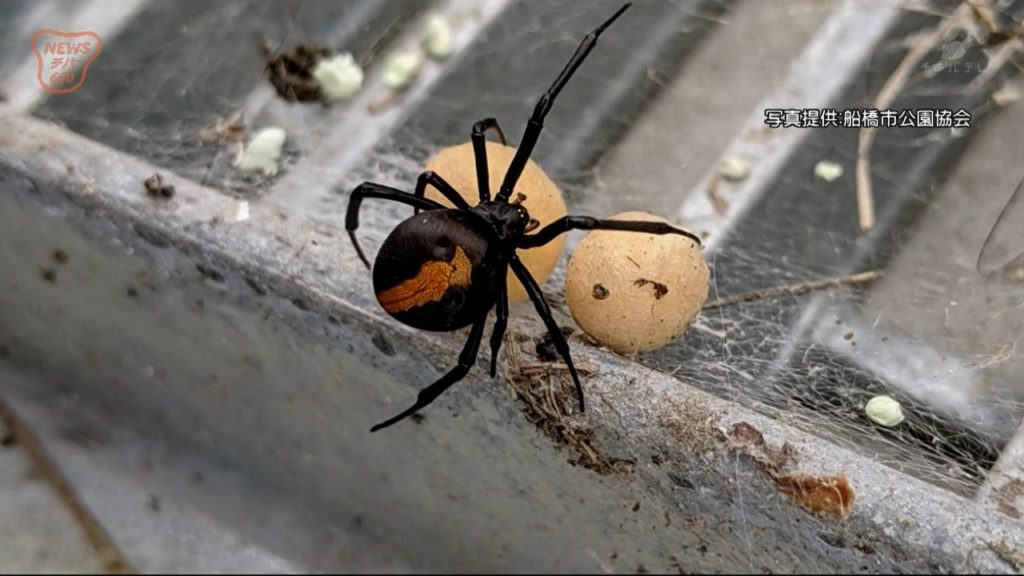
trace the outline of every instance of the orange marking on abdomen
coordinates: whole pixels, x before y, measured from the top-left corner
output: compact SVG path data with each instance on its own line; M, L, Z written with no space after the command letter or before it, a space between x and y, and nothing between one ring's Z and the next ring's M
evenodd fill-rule
M415 276L385 291L377 293L378 300L384 309L390 313L398 313L433 302L440 301L446 291L453 286L469 287L471 281L472 263L461 247L456 247L454 256L450 262L440 261L429 261L423 264Z

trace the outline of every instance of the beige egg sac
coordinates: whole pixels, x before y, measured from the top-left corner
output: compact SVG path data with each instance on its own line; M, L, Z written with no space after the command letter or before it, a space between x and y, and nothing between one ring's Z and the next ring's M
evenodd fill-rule
M650 350L663 346L678 337L698 314L707 298L709 273L701 248L690 239L680 235L654 235L635 232L594 230L588 233L571 256L566 276L566 298L573 318L584 332L611 350L624 354ZM643 212L627 212L612 217L617 220L667 221L659 217Z
M522 203L532 218L536 219L542 227L566 215L566 207L560 190L536 163L529 160L514 190L527 198ZM426 170L436 172L455 188L471 205L476 205L479 199L472 143L468 143L443 149L427 162ZM528 250L517 250L518 255L540 285L547 279L557 264L564 247L564 235L546 245ZM492 197L497 194L506 170L515 154L515 149L495 142L487 141L488 172ZM526 291L510 271L508 278L509 296L510 303L527 299ZM448 206L452 204L431 186L427 186L426 196Z

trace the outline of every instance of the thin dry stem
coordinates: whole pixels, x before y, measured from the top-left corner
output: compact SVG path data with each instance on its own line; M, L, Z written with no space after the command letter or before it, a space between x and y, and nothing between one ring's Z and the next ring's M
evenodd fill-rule
M855 285L874 281L882 275L877 271L869 271L847 276L836 277L815 281L759 289L720 298L706 302L703 307L704 310L719 308L739 303L755 301L769 298L802 294L812 291L848 285Z
M46 451L35 434L6 402L0 398L0 419L24 450L43 479L48 483L79 525L89 543L96 552L105 571L110 574L126 574L137 572L124 556L105 528L85 505L51 456Z

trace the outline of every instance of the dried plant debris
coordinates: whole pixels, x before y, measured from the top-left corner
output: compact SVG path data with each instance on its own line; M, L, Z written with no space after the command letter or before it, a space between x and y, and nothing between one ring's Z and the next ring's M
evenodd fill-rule
M832 476L813 476L796 474L788 475L774 476L773 479L781 492L790 496L806 509L817 514L824 514L844 518L851 513L854 494L844 474Z
M768 444L760 431L747 422L738 422L733 425L725 437L728 446L751 457L758 465L774 482L779 491L789 496L804 508L813 513L845 518L851 513L854 494L845 475L841 473L834 475L810 475L795 473L783 473L783 471L796 463L796 451L789 443L784 443L779 449Z
M715 423L721 419L722 415L699 400L688 398L681 400L668 394L657 400L658 405L664 408L659 411L659 424L667 430L679 448L687 451L691 454L700 454L716 448L720 446L722 435Z
M1019 572L1024 571L1024 554L1018 547L1007 544L1004 540L999 542L987 542L987 547L1001 559L1011 565L1013 569Z
M520 404L522 412L530 423L534 425L560 448L567 448L572 454L569 459L570 464L578 465L604 475L629 472L634 462L605 454L597 444L593 430L572 416L577 410L575 390L568 376L567 367L562 363L528 362L522 350L532 343L536 345L537 340L522 334L511 333L506 341L505 353L508 370L507 382L511 393ZM582 364L577 366L577 371L583 376L597 374L595 368Z
M198 131L197 136L201 142L219 144L229 144L241 141L246 132L246 127L242 118L241 114L236 114L228 118L217 118L214 122Z
M762 469L772 474L777 474L796 461L796 451L790 443L785 443L779 448L772 447L765 441L761 432L751 425L745 422L740 422L733 425L727 436L727 445L732 448L738 449L755 460Z
M321 102L325 99L320 83L314 75L314 70L320 61L330 56L330 51L324 47L299 43L292 51L275 53L264 41L261 46L270 80L279 95L287 101L310 102Z
M1002 513L1019 520L1022 516L1020 503L1024 498L1024 481L1019 478L1014 478L1001 486L995 490L996 500L998 508Z

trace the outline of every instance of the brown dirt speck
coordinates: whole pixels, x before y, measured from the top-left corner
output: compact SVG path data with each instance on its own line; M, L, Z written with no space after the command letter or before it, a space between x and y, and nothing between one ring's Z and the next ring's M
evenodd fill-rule
M175 192L174 186L165 184L161 173L155 173L144 181L144 186L148 195L154 198L170 199L174 196Z
M642 287L646 285L652 286L655 299L660 299L666 295L669 291L668 287L662 283L644 278L638 278L634 283L635 286Z

